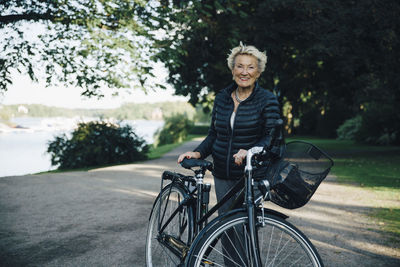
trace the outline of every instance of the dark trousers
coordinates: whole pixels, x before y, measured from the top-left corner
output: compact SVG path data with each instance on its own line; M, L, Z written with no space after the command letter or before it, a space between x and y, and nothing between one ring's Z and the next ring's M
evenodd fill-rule
M244 234L245 230L240 227L235 227L222 236L221 239L222 249L225 256L224 259L225 266L244 266L247 261L245 250L245 243ZM218 203L223 197L238 181L236 180L228 180L220 179L214 176L214 181L216 193ZM220 207L218 211L219 215L229 211L234 201L235 197L231 197L224 205ZM232 208L237 208L241 206L244 202L239 202Z

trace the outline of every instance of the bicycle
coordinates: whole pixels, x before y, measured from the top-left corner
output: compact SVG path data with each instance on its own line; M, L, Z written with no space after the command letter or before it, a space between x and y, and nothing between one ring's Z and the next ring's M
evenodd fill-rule
M300 149L287 150L286 157L279 159L277 164L271 165L272 159L264 160L269 153L262 147L254 147L248 151L244 176L245 188L240 180L215 206L208 210L209 193L211 186L202 182L206 170L211 170L213 164L204 160L185 160L181 165L185 168L194 170L194 176L188 176L167 171L163 173L161 185L162 189L154 204L150 217L146 246L146 261L148 266L324 266L316 249L307 237L298 229L287 221L288 216L274 210L263 208L263 201L271 201L283 207L292 209L305 205L311 197L321 181L325 178L334 163L328 155L311 144L304 142L295 141L287 144L288 149L291 143L296 147L300 145ZM210 216L229 199L236 195L234 203L243 203L242 207L220 215L208 223ZM257 181L252 178L253 169L261 166L267 161L269 179ZM315 164L297 159L300 151L315 161L323 162L323 172L309 171L318 168ZM171 180L167 186L163 186L163 180Z

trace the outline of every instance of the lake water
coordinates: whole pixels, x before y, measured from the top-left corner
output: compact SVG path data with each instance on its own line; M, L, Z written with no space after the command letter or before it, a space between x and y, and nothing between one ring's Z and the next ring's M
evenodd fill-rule
M75 127L77 120L68 118L14 118L12 122L25 128L23 129L12 129L0 128L0 177L6 176L21 175L51 170L57 168L50 165L50 157L46 152L48 142L54 139L54 137L63 133L68 133ZM163 121L154 121L139 120L135 121L125 121L134 127L136 133L144 138L148 144L153 143L153 135L157 129L163 126ZM83 121L91 120L89 117Z

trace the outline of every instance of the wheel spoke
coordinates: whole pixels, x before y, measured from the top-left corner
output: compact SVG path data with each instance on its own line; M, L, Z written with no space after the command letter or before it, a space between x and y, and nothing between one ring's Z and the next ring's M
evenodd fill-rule
M287 258L293 254L298 247L300 245L296 245L291 251L292 252L287 253L285 257L281 259L280 263L281 262L282 262ZM289 239L284 246L285 247L282 247L281 251L283 251L286 246L290 241ZM302 257L305 255L303 254L301 257ZM299 260L298 258L297 262ZM278 265L279 267L279 264Z
M199 260L199 261L203 263L207 262L207 263L209 262L210 264L208 265L212 265L224 267L224 265L219 264L214 261L210 260L206 258L201 258L197 255L195 255L193 256Z
M223 233L225 236L229 241L231 245L234 249L236 253L239 257L241 261L241 262L245 264L245 263L240 254L237 250L235 245L234 243L226 232ZM240 238L235 228L233 228L233 229L235 233L238 238L239 241L240 239ZM241 265L233 261L233 259L231 259L229 260L233 262L237 265L239 266ZM229 258L232 258L231 254L230 256L227 250L227 254L231 257ZM224 248L222 249L226 251L226 248L222 247ZM240 242L239 242L240 244L242 243Z
M200 267L208 263L215 266L252 266L253 262L252 256L251 251L251 244L249 240L249 233L247 229L247 212L237 212L205 229L205 230L196 242L196 246L192 248L188 257L190 266ZM280 266L284 267L291 266L323 266L317 252L310 242L299 230L283 219L272 215L268 215L263 218L264 222L263 226L257 227L257 238L260 250L259 252L264 267L269 266ZM227 240L222 243L222 239Z
M242 230L244 234L243 233L244 237L243 239L245 246L245 250L247 261L247 266L251 266L250 262L251 256L250 258L249 242L249 238L247 234L248 234L246 230L246 226L244 224L242 225L243 229Z
M230 258L227 258L227 256L227 255L222 252L219 250L214 246L210 246L211 249L216 252L220 255L221 255L223 259L226 258L230 260L229 261L237 266L241 266L241 265L234 261ZM208 258L202 258L202 260L208 260ZM215 263L214 261L210 260L211 261L214 263ZM230 257L232 256L228 255ZM225 250L224 248L223 250Z
M298 258L295 262L294 262L288 267L294 266L306 255L302 255L302 256Z
M177 266L181 261L180 257L176 253L181 250L180 243L188 244L190 236L190 215L187 206L182 206L180 210L177 209L185 195L184 191L172 184L171 186L166 188L161 192L156 204L155 204L152 215L149 222L147 242L146 243L146 258L147 266L157 267L160 266ZM163 232L159 234L159 225L160 221L163 221ZM160 242L158 238L160 234L168 239ZM167 241L170 239L176 241L175 243ZM175 213L174 217L170 216ZM171 251L172 248L175 252Z
M259 236L258 243L260 248L260 252L263 251L264 247L264 231L260 231L262 232L261 237L261 241L260 243L260 238ZM257 230L257 234L258 236L258 232Z
M163 246L161 246L161 247L164 252L164 254L168 256L171 262L172 262L176 265L175 266L180 262L175 262L171 255L171 253L167 250L169 249L167 249Z
M271 234L269 242L269 246L268 247L266 261L264 267L267 267L268 259L269 259L269 255L271 248L271 246L273 238L274 231L275 227L272 227Z
M270 266L274 266L275 262L276 259L279 253L280 244L282 240L283 233L281 230L279 241L277 246L276 247L274 257L273 259L269 265L268 263L268 267L269 267L271 263L272 265Z

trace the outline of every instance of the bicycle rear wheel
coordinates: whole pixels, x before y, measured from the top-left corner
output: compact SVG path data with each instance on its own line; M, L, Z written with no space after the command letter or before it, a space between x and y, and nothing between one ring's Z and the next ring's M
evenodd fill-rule
M238 212L217 223L206 230L202 236L199 235L190 252L187 259L187 266L252 266L252 260L249 253L250 236L248 230L248 221L246 212ZM257 224L256 226L259 250L262 266L324 266L315 248L305 235L290 223L279 217L267 213L263 218L260 212L257 217Z
M187 195L186 191L182 187L177 184L172 183L165 187L158 196L154 205L150 218L147 232L146 247L146 263L148 267L155 266L176 266L181 262L182 254L186 254L191 240L193 225L192 209L188 206L181 206L181 209L177 209L179 205ZM177 212L161 233L160 231L161 227L171 218L171 215L176 211Z

